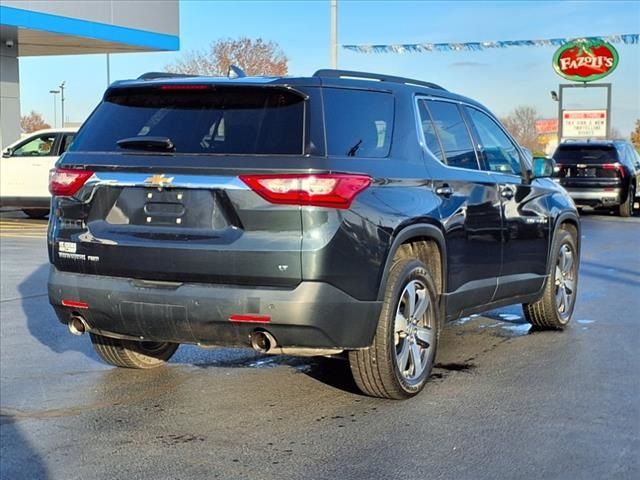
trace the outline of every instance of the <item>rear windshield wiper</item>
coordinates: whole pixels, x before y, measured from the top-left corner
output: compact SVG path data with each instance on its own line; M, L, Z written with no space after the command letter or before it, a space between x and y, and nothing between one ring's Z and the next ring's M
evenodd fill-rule
M121 139L116 142L119 147L123 149L136 150L171 152L175 151L175 146L171 139L167 137L151 136L147 137L143 136L132 137Z

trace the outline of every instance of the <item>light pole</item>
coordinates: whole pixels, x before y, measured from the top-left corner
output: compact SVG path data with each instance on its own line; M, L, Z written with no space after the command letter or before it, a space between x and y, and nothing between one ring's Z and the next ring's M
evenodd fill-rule
M66 81L63 81L59 87L61 94L61 105L62 123L61 125L63 129L65 126L64 107L64 103L65 99L64 94L65 85Z
M57 100L56 95L61 92L59 91L61 90L50 90L49 93L54 95L53 96L53 110L54 128L58 127L57 126Z
M331 61L331 65L333 69L337 69L338 59L337 21L337 0L330 0L331 26L331 37L330 41Z

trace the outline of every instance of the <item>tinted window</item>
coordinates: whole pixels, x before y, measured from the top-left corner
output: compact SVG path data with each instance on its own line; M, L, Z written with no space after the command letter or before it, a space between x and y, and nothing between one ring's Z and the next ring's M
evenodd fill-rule
M386 157L389 153L393 124L394 108L392 95L387 93L341 89L325 88L323 91L327 145L327 154L338 156L377 157Z
M28 156L53 156L54 154L53 150L56 134L45 134L27 141L16 148L11 156L21 157Z
M483 156L489 170L504 173L520 174L521 170L520 161L520 156L515 145L497 123L490 117L477 109L465 107L471 121L477 133L482 149Z
M424 100L419 100L418 105L422 131L427 148L432 152L434 156L444 163L445 159L436 132L435 128L428 111Z
M438 137L443 148L447 164L451 166L470 169L479 169L476 156L470 135L460 111L457 105L452 103L447 102L429 101L428 105Z
M558 147L554 155L554 160L559 163L575 163L590 164L613 163L617 161L617 157L615 148L608 146L590 146L565 144Z
M292 92L271 88L219 87L197 90L164 90L158 87L121 89L113 90L84 125L69 150L76 151L118 151L117 141L124 138L149 136L166 137L172 141L178 153L215 154L301 154L303 149L304 111L304 99Z
M75 133L70 133L72 134L64 134L62 135L60 147L59 151L59 155L62 155L62 153L66 152L73 141L74 137L75 137Z

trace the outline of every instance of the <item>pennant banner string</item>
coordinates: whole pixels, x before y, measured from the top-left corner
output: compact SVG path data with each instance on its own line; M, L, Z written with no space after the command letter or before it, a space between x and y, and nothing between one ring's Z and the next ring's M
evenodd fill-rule
M603 41L615 44L634 44L636 45L640 43L640 34L623 34L595 37L561 38L530 40L516 40L494 41L471 42L457 43L425 43L403 44L342 45L343 49L360 53L422 53L450 51L479 51L489 49L516 47L557 47L574 40L587 42L598 41Z

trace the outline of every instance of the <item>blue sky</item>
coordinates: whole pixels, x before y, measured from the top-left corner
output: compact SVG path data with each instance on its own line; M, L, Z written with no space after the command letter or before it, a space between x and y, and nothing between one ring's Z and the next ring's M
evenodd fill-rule
M638 33L640 29L640 2L636 1L435 1L355 1L339 0L339 44L370 44L535 39ZM448 89L479 100L500 116L520 105L532 105L545 117L555 117L558 105L550 99L549 92L565 81L555 74L551 66L554 47L524 47L476 52L450 52L399 54L363 54L339 50L339 68L370 71L413 77L438 83ZM180 27L181 51L206 48L213 40L245 36L277 41L289 58L289 72L293 75L311 75L316 69L329 67L329 0L285 1L238 1L180 0ZM106 86L106 62L104 54L79 56L29 57L20 59L22 113L34 110L41 112L49 123L53 123L53 100L49 90L66 81L66 116L69 121L82 121L98 102ZM617 70L604 80L613 84L613 125L626 136L631 131L636 118L640 118L640 45L615 44L621 57ZM111 55L111 79L133 78L144 72L161 70L179 56L181 52L160 52L156 53ZM571 102L588 108L583 99L577 96Z

